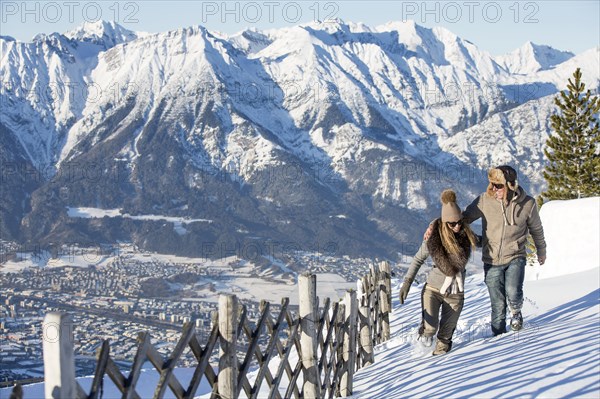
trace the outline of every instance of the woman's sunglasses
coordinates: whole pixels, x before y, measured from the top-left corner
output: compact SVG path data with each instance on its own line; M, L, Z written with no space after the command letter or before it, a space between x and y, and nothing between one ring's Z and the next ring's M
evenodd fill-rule
M464 221L460 220L456 222L446 222L449 227L453 228L457 225L458 225L462 226L463 222Z
M503 189L505 186L504 184L492 183L493 188L497 190Z

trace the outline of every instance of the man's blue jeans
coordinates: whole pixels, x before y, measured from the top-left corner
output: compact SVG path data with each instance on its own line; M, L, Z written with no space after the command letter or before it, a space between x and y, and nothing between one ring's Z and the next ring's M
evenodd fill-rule
M513 313L520 312L523 304L523 285L526 261L525 257L519 257L503 265L496 265L484 264L485 282L488 288L491 305L491 326L493 334L496 335L506 332L506 317L507 303Z

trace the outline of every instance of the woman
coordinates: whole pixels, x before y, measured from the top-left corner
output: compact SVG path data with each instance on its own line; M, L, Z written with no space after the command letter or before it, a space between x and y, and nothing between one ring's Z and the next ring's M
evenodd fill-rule
M462 213L456 202L456 194L451 190L446 190L441 195L442 207L441 218L436 219L433 223L433 231L428 240L423 242L419 250L415 256L407 273L400 291L400 302L404 303L416 274L430 255L434 263L433 269L428 274L426 283L422 292L422 320L419 332L420 338L426 346L431 346L433 342L433 336L437 333L437 343L433 355L445 354L451 350L452 342L452 336L456 327L464 302L464 282L465 268L473 248L478 240L468 225L463 225ZM441 309L441 321L438 317Z

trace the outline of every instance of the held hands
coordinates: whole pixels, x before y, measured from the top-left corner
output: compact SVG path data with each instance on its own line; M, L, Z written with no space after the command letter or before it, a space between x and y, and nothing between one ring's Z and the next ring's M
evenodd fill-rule
M402 304L404 304L406 298L410 290L410 285L411 287L412 281L410 280L405 280L403 283L402 287L400 289L399 296L401 305Z

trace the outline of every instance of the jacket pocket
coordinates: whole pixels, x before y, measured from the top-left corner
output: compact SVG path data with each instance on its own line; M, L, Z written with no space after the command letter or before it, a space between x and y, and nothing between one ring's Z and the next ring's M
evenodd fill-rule
M523 227L516 225L511 226L505 226L504 245L505 250L503 251L503 255L509 257L520 254L525 253L525 246L527 239L526 231Z
M499 247L499 244L488 240L484 240L482 244L482 253L484 260L485 258L493 260L498 256Z

